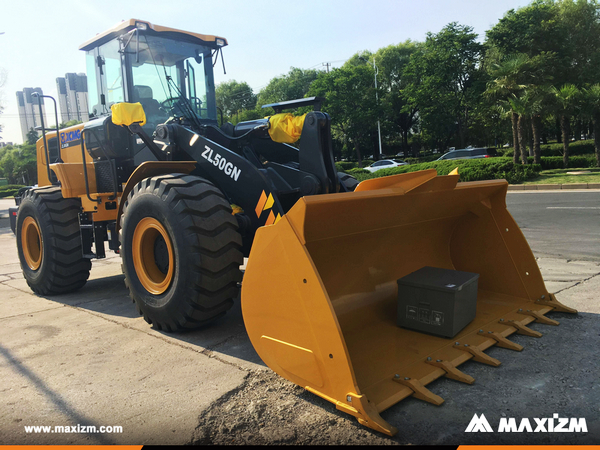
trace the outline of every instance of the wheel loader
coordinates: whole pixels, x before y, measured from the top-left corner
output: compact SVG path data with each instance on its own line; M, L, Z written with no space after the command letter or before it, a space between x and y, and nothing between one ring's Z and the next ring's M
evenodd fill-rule
M541 334L527 326L532 322L558 324L544 315L551 311L574 312L548 292L527 241L506 208L507 181L459 182L459 173L439 177L433 169L360 182L336 171L332 154L330 117L321 110L322 98L300 99L269 105L276 113L268 118L236 124L224 123L216 106L213 68L227 43L225 38L176 30L132 18L82 44L87 60L90 122L63 129L43 129L37 145L38 186L21 194L16 221L16 242L25 280L36 294L47 296L75 291L87 283L92 259L105 257L107 248L121 255L126 285L140 315L157 329L169 332L199 327L229 311L240 294L243 317L250 340L262 360L278 374L326 400L374 430L392 435L398 431L378 414L410 395L438 406L443 400L425 386L443 376L470 384L474 380L456 367L469 360L496 366L501 363L483 352L494 345L517 351L523 348L506 338L514 332L538 338ZM424 268L477 274L473 314L466 326L450 337L397 325L400 280ZM423 302L407 309L407 317L425 325L440 324L442 312L430 312ZM285 110L312 106L312 111L296 117ZM248 257L242 285L241 264Z

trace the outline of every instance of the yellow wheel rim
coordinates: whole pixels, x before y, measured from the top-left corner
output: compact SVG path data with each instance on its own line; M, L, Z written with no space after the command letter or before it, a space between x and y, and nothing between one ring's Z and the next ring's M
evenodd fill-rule
M132 247L132 253L135 270L139 280L144 288L152 294L159 295L165 292L170 285L173 277L174 269L174 254L172 244L168 234L163 225L155 218L148 217L141 220L137 225L133 234Z
M40 230L37 221L32 217L28 215L23 222L21 233L21 241L24 257L28 267L32 270L37 270L41 265L43 254L43 243Z

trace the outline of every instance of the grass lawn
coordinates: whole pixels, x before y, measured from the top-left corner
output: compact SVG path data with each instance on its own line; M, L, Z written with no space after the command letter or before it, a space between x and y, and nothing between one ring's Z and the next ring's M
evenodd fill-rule
M540 172L540 176L532 180L523 181L523 184L558 184L581 183L600 183L600 169L591 169L569 169L549 170ZM584 171L589 173L577 175L572 175L566 173L568 172L584 172Z

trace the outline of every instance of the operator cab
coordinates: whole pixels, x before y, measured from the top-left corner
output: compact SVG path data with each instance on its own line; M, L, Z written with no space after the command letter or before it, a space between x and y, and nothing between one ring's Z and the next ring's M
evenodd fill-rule
M80 46L86 53L90 117L98 117L110 114L112 104L121 102L142 103L147 121L144 130L151 136L158 125L171 120L179 123L208 124L217 125L217 115L212 60L227 42L224 38L187 32L154 25L148 22L133 19L124 22Z

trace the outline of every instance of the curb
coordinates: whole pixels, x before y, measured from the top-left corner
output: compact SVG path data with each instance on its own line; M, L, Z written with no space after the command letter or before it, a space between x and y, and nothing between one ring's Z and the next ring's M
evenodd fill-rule
M600 183L571 183L567 184L509 184L508 190L519 190L523 191L528 190L561 190L584 189L600 189Z

